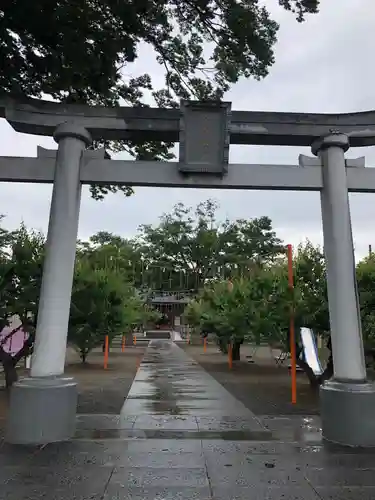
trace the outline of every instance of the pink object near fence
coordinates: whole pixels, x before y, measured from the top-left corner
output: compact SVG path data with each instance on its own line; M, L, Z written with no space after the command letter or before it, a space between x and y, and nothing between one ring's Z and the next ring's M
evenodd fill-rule
M4 328L0 333L0 343L5 351L13 355L17 353L21 349L24 344L25 340L28 338L28 334L21 328L17 331L3 343L3 341L10 333L10 332L16 328L16 327L12 325Z

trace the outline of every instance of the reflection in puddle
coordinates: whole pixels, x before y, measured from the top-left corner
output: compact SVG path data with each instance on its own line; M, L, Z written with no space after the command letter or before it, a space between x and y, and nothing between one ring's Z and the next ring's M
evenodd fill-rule
M78 429L75 435L75 439L85 439L89 440L108 439L121 439L125 440L138 439L179 439L183 440L190 439L218 440L241 441L272 441L276 439L269 431L187 431L177 430L179 431L156 429L142 430L134 429L130 430L120 429Z
M280 417L270 417L264 416L263 418L267 428L273 431L274 436L280 440L308 443L322 443L322 432L320 423L320 419L315 416L292 416L288 417L284 416Z

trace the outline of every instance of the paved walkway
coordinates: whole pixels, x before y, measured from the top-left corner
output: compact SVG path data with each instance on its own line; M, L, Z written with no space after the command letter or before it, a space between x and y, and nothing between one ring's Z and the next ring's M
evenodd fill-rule
M343 450L322 445L319 430L319 422L312 418L257 418L193 361L183 350L168 341L156 341L151 342L120 415L79 415L76 436L71 442L34 449L17 448L4 445L0 448L0 499L95 500L131 499L136 500L322 500L375 499L375 453L367 451Z

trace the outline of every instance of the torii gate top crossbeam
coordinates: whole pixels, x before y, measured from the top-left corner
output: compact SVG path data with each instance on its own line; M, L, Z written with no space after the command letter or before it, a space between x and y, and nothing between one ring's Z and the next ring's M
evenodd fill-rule
M211 175L183 175L179 172L178 163L172 162L158 162L156 167L155 162L149 161L128 161L103 159L104 150L86 151L80 174L80 179L83 184L102 184L181 188L236 189L311 191L321 191L323 186L322 168L318 159L300 158L300 165L268 165L246 164L230 164L228 172L224 177ZM53 183L55 171L56 151L38 148L38 158L0 157L0 182L22 182ZM359 166L358 160L347 160L347 184L349 192L375 193L375 168L367 168Z
M114 140L129 139L142 142L148 140L179 142L181 110L177 109L114 107L114 108L80 105L68 105L40 100L31 99L20 102L7 98L0 101L0 116L6 119L16 131L31 134L52 136L57 126L63 122L72 121L86 128L94 139ZM314 140L334 130L338 129L349 136L351 147L375 145L375 111L341 114L324 114L232 111L229 129L230 141L233 144L311 146Z

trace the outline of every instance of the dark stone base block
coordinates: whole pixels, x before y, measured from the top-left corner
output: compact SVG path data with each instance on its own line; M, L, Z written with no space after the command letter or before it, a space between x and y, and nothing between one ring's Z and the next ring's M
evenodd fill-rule
M23 378L12 387L5 439L9 443L27 445L38 445L64 441L68 440L74 436L76 421L77 399L77 386L73 378L61 376L57 377Z
M329 381L324 384L320 390L322 428L323 438L328 441L345 446L358 447L375 447L375 385L372 383L346 383L334 381Z

